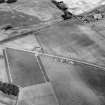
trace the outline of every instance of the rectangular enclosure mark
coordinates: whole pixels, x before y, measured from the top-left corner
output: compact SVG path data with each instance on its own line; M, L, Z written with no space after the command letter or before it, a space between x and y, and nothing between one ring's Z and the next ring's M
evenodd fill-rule
M31 85L38 84L45 82L45 79L42 71L41 70L41 69L38 63L38 60L34 53L32 53L24 51L17 50L9 48L6 48L5 51L4 51L8 68L7 71L10 78L11 81L12 79L12 83L14 83L15 84L23 87Z

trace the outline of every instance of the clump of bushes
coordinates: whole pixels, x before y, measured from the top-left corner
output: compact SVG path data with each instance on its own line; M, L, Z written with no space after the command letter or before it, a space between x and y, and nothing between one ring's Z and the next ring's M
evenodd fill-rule
M4 83L0 81L0 91L1 91L5 94L9 95L18 96L19 92L19 88L15 85L8 83Z
M6 1L4 0L0 0L0 3L4 3Z
M96 9L94 10L89 13L87 13L82 15L78 15L77 18L78 19L84 23L87 23L96 22L100 20L104 19L105 15L104 16L103 10L100 10Z
M0 3L12 3L17 2L17 0L0 0Z
M6 0L6 3L12 3L17 2L17 0Z
M66 5L63 1L57 2L56 0L52 0L52 3L56 5L56 7L57 7L65 13L62 15L62 17L64 20L71 19L74 15L70 12L68 11L68 7Z

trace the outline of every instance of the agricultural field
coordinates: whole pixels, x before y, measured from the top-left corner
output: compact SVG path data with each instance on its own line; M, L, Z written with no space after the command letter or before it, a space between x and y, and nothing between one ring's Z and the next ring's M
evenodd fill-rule
M92 9L87 10L88 4L87 7L83 7L77 3L78 5L75 9L75 5L71 5L69 1L69 3L72 7L71 13L65 12L60 9L50 0L18 0L17 2L11 3L0 3L0 105L66 105L105 105L105 83L104 85L105 77L105 5L100 6L100 5L91 4ZM78 8L78 6L81 10L86 9L86 11L81 13ZM71 17L69 19L68 13ZM61 16L68 16L64 18Z

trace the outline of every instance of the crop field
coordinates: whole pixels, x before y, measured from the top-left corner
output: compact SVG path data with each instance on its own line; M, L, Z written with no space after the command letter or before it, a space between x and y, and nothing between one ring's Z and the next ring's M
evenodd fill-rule
M59 62L59 61L56 56L55 58L54 56L52 57L48 55L40 55L40 60L41 58L42 63L44 66L44 68L50 80L56 96L60 105L70 104L71 105L84 105L82 104L91 105L104 105L105 103L105 101L103 100L105 97L105 91L104 93L105 86L104 82L105 78L105 69L100 68L98 67L83 63L76 61L68 60L66 61L70 63L68 64L62 60L63 58L60 60L63 62Z
M94 9L94 6L90 5L93 9L89 12L86 12L79 15L72 14L72 18L65 20L61 17L65 15L67 16L66 12L62 11L55 5L49 0L19 0L15 3L8 4L6 3L1 3L0 6L0 105L105 105L105 83L104 85L105 77L105 5ZM73 13L79 13L78 9L72 7ZM79 9L83 9L82 5Z

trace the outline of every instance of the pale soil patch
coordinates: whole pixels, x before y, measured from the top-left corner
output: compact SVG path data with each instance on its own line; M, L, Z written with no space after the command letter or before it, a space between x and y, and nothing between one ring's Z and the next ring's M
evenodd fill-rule
M67 6L69 11L73 13L74 14L79 15L79 14L93 10L95 8L105 4L105 1L103 0L55 0L58 1L63 1Z

